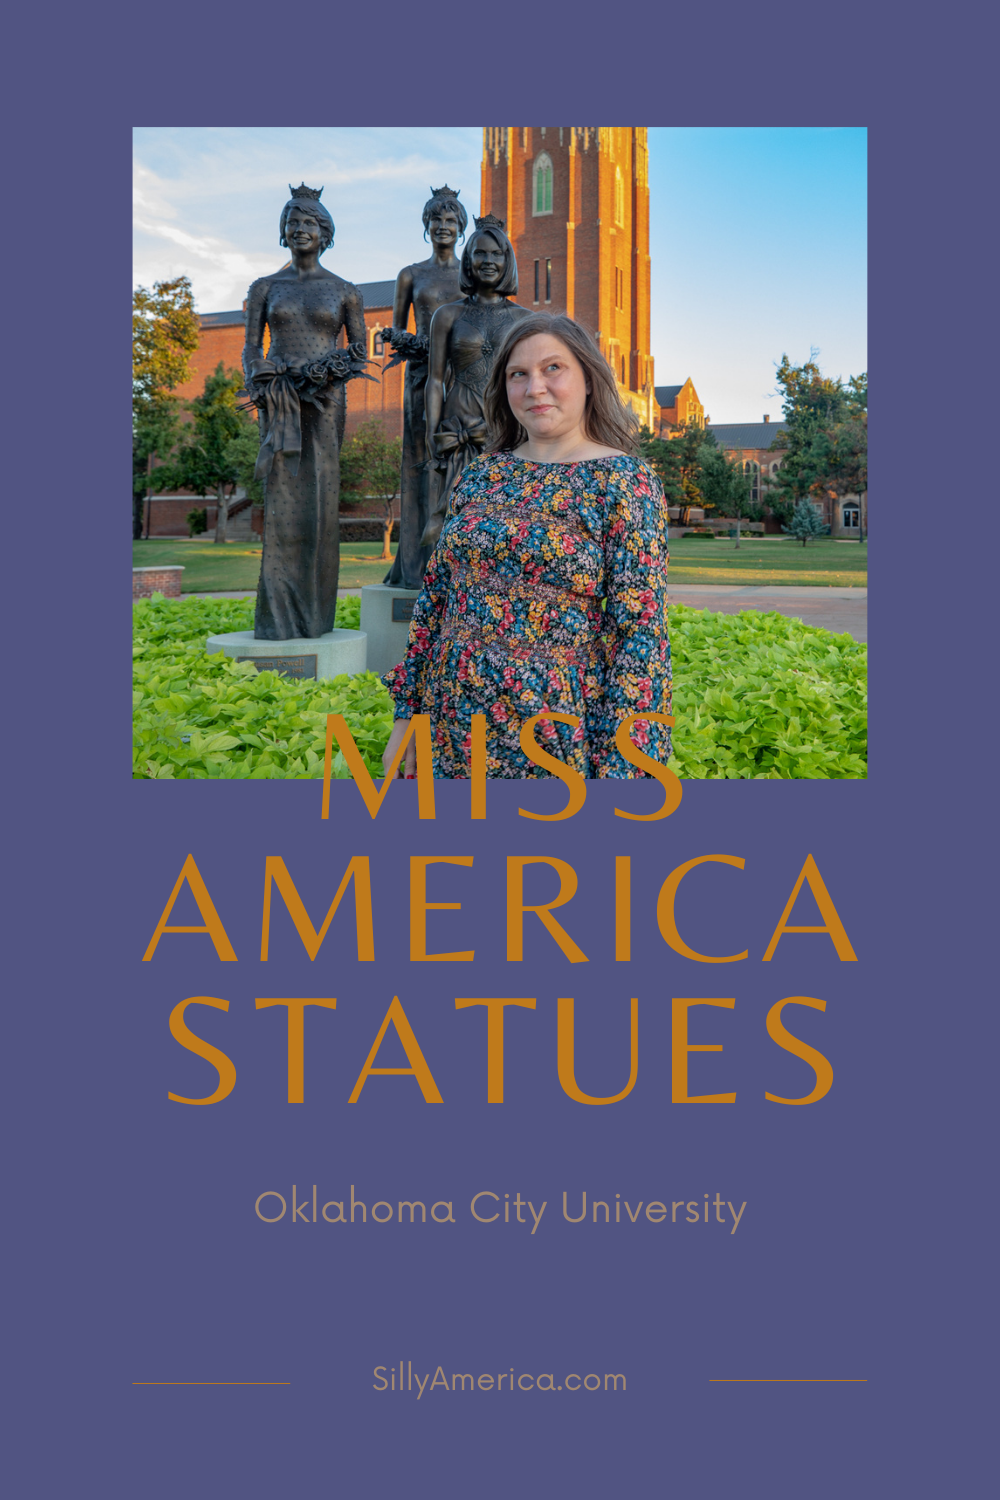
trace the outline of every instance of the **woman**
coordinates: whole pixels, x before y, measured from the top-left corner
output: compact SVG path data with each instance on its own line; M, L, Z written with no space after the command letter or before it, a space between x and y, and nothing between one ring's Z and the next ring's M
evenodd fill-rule
M484 399L493 449L465 468L415 606L406 659L383 678L395 700L396 722L383 760L389 768L412 713L430 714L436 776L469 777L471 714L486 715L488 775L497 778L539 777L548 774L525 756L518 743L522 721L545 710L577 716L578 728L542 721L539 737L547 751L589 778L632 778L642 775L615 748L616 726L629 714L670 711L670 657L667 630L667 511L656 475L635 456L637 422L621 401L610 369L588 333L566 316L531 313L510 330L500 347ZM636 723L631 738L663 764L670 754L667 726ZM415 774L415 748L411 739L400 774Z
M428 372L429 327L434 313L442 305L460 298L460 265L454 249L467 228L467 212L456 191L446 185L432 191L423 209L424 238L432 242L432 257L402 268L395 282L392 327L382 335L393 346L394 356L383 368L384 372L406 360L404 394L399 545L393 565L382 581L388 586L419 590L430 553L420 542L428 519L428 482L424 396ZM414 316L415 333L406 332L411 308Z
M517 263L502 220L489 214L475 220L475 229L462 255L459 283L464 299L440 306L430 322L429 367L425 401L428 449L437 462L431 485L430 516L420 543L425 548L435 547L455 487L466 466L483 452L488 440L484 406L485 392L499 346L514 323L530 315L508 299L518 293ZM451 382L445 396L446 376Z
M285 207L280 220L280 243L290 250L290 265L253 283L248 293L243 364L247 390L260 415L261 446L255 473L265 487L265 529L253 635L260 640L317 638L334 628L339 567L339 450L345 422L345 381L365 371L365 330L362 299L356 287L322 267L318 258L333 242L334 226L316 191L301 184ZM268 357L263 357L264 326L271 330ZM350 344L347 350L335 347L344 327Z

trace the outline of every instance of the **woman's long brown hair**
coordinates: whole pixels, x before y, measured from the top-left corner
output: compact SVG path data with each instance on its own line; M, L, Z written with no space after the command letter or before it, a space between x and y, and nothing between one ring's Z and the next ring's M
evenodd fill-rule
M496 452L514 449L528 440L528 434L513 415L506 395L506 368L514 348L523 341L538 334L551 334L566 346L580 362L589 386L584 413L584 431L589 440L634 456L638 455L639 422L634 412L621 399L611 368L588 331L566 315L537 312L517 320L499 346L484 395L484 406L490 437L487 451Z

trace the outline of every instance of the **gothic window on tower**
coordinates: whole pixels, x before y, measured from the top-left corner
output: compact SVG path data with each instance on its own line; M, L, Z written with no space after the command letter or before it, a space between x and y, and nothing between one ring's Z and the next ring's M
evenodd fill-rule
M545 275L545 298L546 302L551 302L552 298L552 262L550 258L545 261L546 268Z
M540 263L538 259L534 260L534 296L533 300L537 304L539 300L539 271Z
M614 216L616 224L624 226L624 184L620 167L616 167L615 174L614 205Z
M375 330L372 342L372 353L373 357L379 357L383 355L384 351L384 340L382 330Z
M625 357L623 354L620 358L621 383L624 385L626 381L626 364Z
M553 167L551 159L547 153L543 152L535 159L533 167L533 214L537 216L552 213L553 190Z

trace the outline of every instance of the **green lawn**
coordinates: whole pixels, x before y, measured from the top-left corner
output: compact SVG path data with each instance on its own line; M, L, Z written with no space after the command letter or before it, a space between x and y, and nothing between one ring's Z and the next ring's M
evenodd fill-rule
M803 546L799 542L784 538L742 539L738 551L731 539L692 539L684 537L670 541L670 581L675 584L723 584L784 586L867 587L867 543L849 543L822 537Z
M867 545L821 538L806 545L782 538L742 540L738 551L732 541L682 538L670 542L670 579L673 584L717 584L837 587L867 587ZM133 542L133 566L184 564L182 588L185 593L256 589L260 563L260 545L229 542L222 548L210 540L158 539ZM340 586L351 589L381 582L389 565L380 559L380 543L345 543L341 549Z
M133 567L183 564L182 589L184 593L248 590L256 590L261 554L259 544L229 542L223 547L203 538L191 539L158 539L135 541L133 545ZM340 586L348 588L381 582L390 565L381 560L381 543L346 543L341 546Z

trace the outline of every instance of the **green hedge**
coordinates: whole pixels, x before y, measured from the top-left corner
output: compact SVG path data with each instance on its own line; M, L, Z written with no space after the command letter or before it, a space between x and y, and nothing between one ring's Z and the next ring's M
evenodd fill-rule
M374 673L344 676L325 682L297 682L221 656L205 656L207 635L252 628L254 600L167 600L157 596L134 604L134 775L139 778L312 779L321 776L327 713L342 712L373 775L381 775L381 754L392 727L392 702ZM682 778L856 778L866 776L866 646L774 613L730 616L672 605L671 632L675 683L674 769ZM357 629L360 600L349 596L338 603L337 626ZM349 774L338 752L333 771L341 778Z

